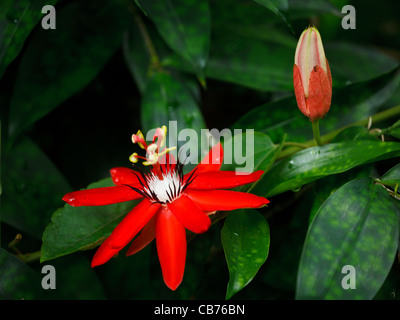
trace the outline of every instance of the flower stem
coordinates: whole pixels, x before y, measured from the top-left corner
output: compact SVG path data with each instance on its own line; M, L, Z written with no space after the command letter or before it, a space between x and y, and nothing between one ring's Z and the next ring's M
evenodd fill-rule
M330 132L320 137L322 144L325 144L332 140L335 136L345 129L354 126L367 126L371 118L373 123L379 122L384 120L389 119L400 114L400 105L398 105L378 113L374 115L345 126L336 130ZM281 151L277 158L277 160L285 158L295 153L304 148L304 147L301 148L297 146L294 146ZM312 147L315 146L315 139L306 142L301 145L308 147Z
M314 138L315 141L318 146L321 146L322 144L321 138L320 136L319 123L319 119L316 119L318 120L312 122L312 127Z

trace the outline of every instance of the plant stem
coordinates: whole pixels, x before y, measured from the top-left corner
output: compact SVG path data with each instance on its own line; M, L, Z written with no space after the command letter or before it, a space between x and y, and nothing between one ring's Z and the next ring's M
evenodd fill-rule
M292 146L304 149L308 148L309 146L305 144L294 142L284 142L283 144L284 148L286 146Z
M364 126L368 125L371 117L373 123L378 122L400 115L400 104L391 108L378 113L372 116L355 122L321 136L321 144L325 144L332 140L335 136L345 129L354 126ZM285 158L297 152L303 148L297 146L293 146L284 150L278 155L277 160ZM308 147L312 147L316 145L315 139L306 142L301 145Z
M154 45L148 32L144 22L133 4L128 0L128 2L129 8L137 24L144 41L146 47L150 56L150 69L161 70L162 70L160 60L157 53Z
M33 252L32 253L18 254L16 256L25 263L29 263L40 259L41 255L41 250Z
M314 138L318 146L321 146L322 144L321 138L320 136L319 123L319 119L313 122L312 123L312 127Z

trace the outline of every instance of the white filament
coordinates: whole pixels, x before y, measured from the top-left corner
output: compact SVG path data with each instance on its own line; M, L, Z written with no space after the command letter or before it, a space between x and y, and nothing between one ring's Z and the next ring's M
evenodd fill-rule
M176 190L177 196L179 196L180 190L180 181L175 172L170 172L166 174L162 173L163 179L162 181L157 175L153 173L147 176L147 182L149 189L145 188L145 191L149 193L150 190L154 192L157 197L159 201L165 203L174 199L170 198Z

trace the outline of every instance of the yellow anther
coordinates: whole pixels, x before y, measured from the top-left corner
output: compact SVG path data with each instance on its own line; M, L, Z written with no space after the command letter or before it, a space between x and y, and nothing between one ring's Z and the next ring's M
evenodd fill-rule
M156 165L160 157L170 151L176 149L176 147L166 148L160 153L161 147L163 147L165 143L167 131L167 126L162 126L161 128L157 128L155 133L153 137L153 142L149 145L146 144L143 134L140 130L135 134L132 135L132 143L138 143L140 147L146 150L146 157L139 156L137 153L133 153L129 158L130 161L134 163L138 162L138 159L144 159L143 165L147 166L150 165Z
M129 160L133 163L137 163L138 161L138 157L137 153L133 153L129 158Z
M143 134L142 133L139 129L137 133L138 134L133 134L132 137L132 142L134 143L138 143L138 144L142 149L146 149L147 146L146 145Z

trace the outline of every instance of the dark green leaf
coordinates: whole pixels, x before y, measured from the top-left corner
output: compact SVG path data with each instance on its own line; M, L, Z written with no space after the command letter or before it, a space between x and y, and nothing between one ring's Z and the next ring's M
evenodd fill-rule
M224 171L229 171L246 172L250 173L259 170L268 171L274 162L280 150L279 146L275 145L267 135L259 132L251 132L238 133L224 139L223 145L224 151L224 161L221 170ZM248 190L252 185L246 185L236 188L236 190L244 192Z
M44 16L41 12L43 6L56 4L58 0L4 0L0 5L0 78L1 78L8 65L12 62L19 53L27 37L33 28L37 23Z
M37 145L28 138L23 138L14 146L5 150L3 157L2 174L1 172L3 189L2 204L2 217L3 221L19 230L20 232L29 234L40 239L43 231L49 220L54 209L62 204L61 197L70 190L69 184L65 178L56 167Z
M214 35L209 60L205 72L207 77L236 84L262 91L287 91L292 90L293 86L292 72L294 52L292 49L281 44L263 42L256 39L251 39L235 34L227 33ZM172 66L185 71L193 72L193 69L187 64L176 56L173 56L164 61L165 65Z
M281 17L283 20L289 27L292 31L291 25L288 22L287 16L288 6L288 0L254 0L258 3L262 5L273 12L275 14Z
M382 176L379 180L383 182L386 185L393 187L400 184L400 163L392 168Z
M265 218L255 210L239 210L241 211L231 213L226 219L221 234L221 239L229 271L229 281L226 294L226 299L230 299L234 294L241 290L254 278L260 267L264 264L268 256L270 241L270 237L268 224Z
M254 0L257 2L270 10L274 13L280 15L281 13L281 11L287 11L288 9L288 0Z
M45 291L41 286L42 276L16 257L4 249L0 248L0 299L9 300L21 300L44 299L48 298Z
M139 252L132 256L124 257L121 253L120 258L112 259L105 264L96 268L102 281L102 283L109 296L115 299L138 299L147 300L154 299L156 292L152 290L151 283L152 278L150 262L153 254L157 256L156 251L152 251L152 245L149 245ZM161 277L160 278L160 287L165 285ZM159 263L158 263L157 267L160 271Z
M364 177L369 177L373 169L373 163L371 163L366 165L357 167L342 173L328 176L317 181L313 187L313 194L312 207L309 214L309 221L311 222L315 216L318 211L320 207L326 200L330 195L347 182L357 178Z
M333 5L331 1L327 0L288 0L290 11L290 15L291 19L302 17L308 17L319 14L324 13L330 13L341 17L341 14L337 7Z
M333 143L320 147L318 146L302 150L278 163L267 172L259 183L255 187L251 192L267 197L273 196L289 190L297 190L303 185L329 175L343 172L360 165L372 161L380 160L386 158L396 157L400 155L400 143L392 142L366 141L349 141L340 143Z
M250 130L241 133L240 130L238 133L234 132L234 135L229 134L223 141L224 155L224 162L221 168L224 171L238 171L251 173L257 170L268 170L272 164L275 157L278 146L272 143L271 139L265 134L258 132L254 132Z
M336 86L340 83L345 84L369 80L381 75L389 72L399 65L398 61L386 54L373 48L363 46L355 43L339 42L324 42L324 47L334 80ZM344 60L343 57L347 57ZM358 66L364 66L361 68Z
M49 298L55 299L57 298L71 300L94 300L105 299L106 295L103 286L98 277L95 269L90 266L90 260L84 255L75 254L63 257L57 260L51 261L50 265L54 266L56 273L56 290L48 290ZM43 263L45 266L47 263Z
M128 31L124 34L123 41L123 52L125 61L137 85L140 92L143 93L146 86L148 78L151 76L151 65L153 61L148 49L144 38L136 21L132 21ZM165 43L155 29L155 27L150 23L145 24L146 21L139 16L137 19L139 19L140 23L143 23L154 47L158 57L160 59L171 54L171 50Z
M96 10L92 10L92 4L84 1L70 3L57 10L57 30L51 30L37 29L31 40L21 61L11 102L10 111L10 134L14 137L30 126L37 120L44 116L71 96L77 93L91 81L100 71L121 43L122 39L122 33L126 24L126 10L124 1L110 1L102 0L96 4Z
M126 202L103 206L95 206L73 207L67 204L62 208L58 209L53 215L50 223L46 228L43 234L43 239L41 262L45 261L76 252L75 251L92 249L102 243L111 233L116 226L129 211L133 208L137 201ZM95 188L112 186L113 184L110 178L89 185L88 188Z
M211 25L208 1L204 0L191 1L177 0L154 1L148 0L139 0L139 4L144 11L155 24L159 32L169 46L191 64L198 76L203 77L203 70L207 63L209 47Z
M393 264L397 247L399 232L398 227L397 208L390 197L382 187L374 184L370 178L360 178L347 183L330 196L318 212L311 225L306 238L300 263L297 282L296 299L372 299L381 287ZM348 272L341 269L345 266L354 266L354 279L355 289L344 289L342 285L343 281L348 283L345 277Z
M152 140L152 135L148 131L164 125L168 127L167 138L166 142L168 147L177 146L186 150L180 155L184 158L187 151L190 151L190 160L187 161L192 164L197 163L208 149L200 148L202 141L206 146L208 142L207 137L201 130L206 127L203 117L196 100L187 87L176 78L164 72L154 74L147 84L146 89L142 97L141 106L141 116L143 132L148 134L147 140ZM175 150L173 152L175 156L179 153ZM200 149L204 150L199 154Z

